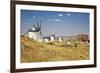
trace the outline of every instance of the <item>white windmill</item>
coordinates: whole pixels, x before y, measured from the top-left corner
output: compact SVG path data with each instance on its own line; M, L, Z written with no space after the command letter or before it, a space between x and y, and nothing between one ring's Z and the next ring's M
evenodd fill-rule
M25 33L27 33L29 38L33 38L35 40L39 40L40 42L44 39L41 38L43 38L41 30L41 21L39 25L38 21L36 25L32 24L34 25ZM40 41L40 39L41 39L41 40Z

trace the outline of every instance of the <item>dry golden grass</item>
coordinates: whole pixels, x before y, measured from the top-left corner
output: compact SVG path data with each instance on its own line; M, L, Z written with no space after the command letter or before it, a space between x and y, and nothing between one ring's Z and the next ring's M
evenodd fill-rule
M89 47L87 46L80 45L77 47L70 46L70 47L62 45L64 46L61 46L61 43L57 43L56 41L54 46L53 44L51 45L52 44L41 43L37 41L32 40L34 39L30 39L27 37L21 37L21 62L41 62L56 61L60 61L75 60L85 60L89 59Z

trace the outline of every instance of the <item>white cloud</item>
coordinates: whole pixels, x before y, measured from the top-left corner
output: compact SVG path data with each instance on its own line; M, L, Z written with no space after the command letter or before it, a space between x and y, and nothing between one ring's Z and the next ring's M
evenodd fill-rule
M69 16L72 14L68 13L65 15Z
M48 21L55 21L58 22L63 20L60 19L48 19Z
M58 16L63 16L63 14L58 14Z
M61 19L54 19L54 21L61 21Z

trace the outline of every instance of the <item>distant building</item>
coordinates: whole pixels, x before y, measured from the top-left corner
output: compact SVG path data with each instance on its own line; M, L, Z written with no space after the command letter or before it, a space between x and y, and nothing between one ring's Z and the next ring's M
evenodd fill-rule
M47 37L43 37L44 42L49 43L50 41L50 37L49 36Z
M50 41L53 42L55 39L55 35L51 35L50 37Z
M29 38L33 38L35 40L39 39L38 38L39 32L34 31L36 30L30 29L32 30L29 30L28 34ZM33 27L32 26L32 28L33 28Z
M44 41L42 37L39 37L38 40L39 42L43 42Z
M24 35L28 35L29 38L33 38L33 39L38 41L41 42L49 43L55 41L62 42L63 41L63 37L56 37L55 34L49 35L51 36L45 36L47 37L42 36L41 27L41 25L40 27L37 23L37 25L33 25L31 28L31 29L28 30L27 34Z
M61 42L63 41L63 37L59 37L58 41Z

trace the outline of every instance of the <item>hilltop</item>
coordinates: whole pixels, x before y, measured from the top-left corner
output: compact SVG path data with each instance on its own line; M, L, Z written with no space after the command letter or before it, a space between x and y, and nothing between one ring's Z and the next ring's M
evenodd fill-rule
M41 43L39 42L24 36L22 37L21 35L21 62L41 62L56 61L61 61L76 60L85 60L89 59L89 46L84 46L79 44L79 46L77 47L69 46L68 47L64 41L63 46L62 43L54 42L56 44L51 44Z

